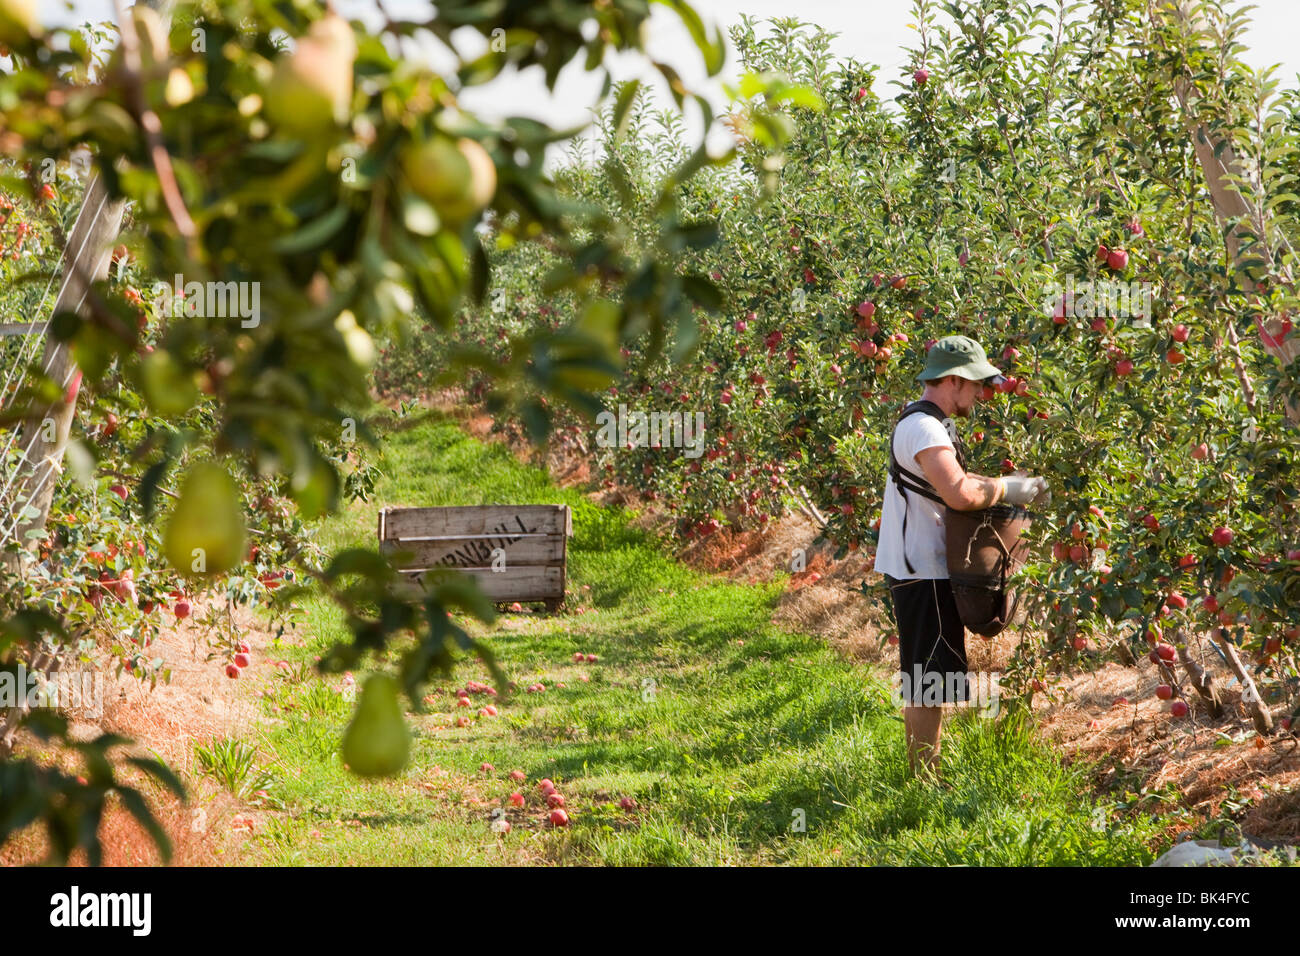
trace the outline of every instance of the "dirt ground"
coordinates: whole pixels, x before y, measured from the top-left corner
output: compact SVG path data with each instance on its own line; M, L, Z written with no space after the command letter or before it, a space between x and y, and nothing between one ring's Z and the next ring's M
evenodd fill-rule
M250 644L252 664L234 681L225 675L226 656L214 653L199 622L210 611L225 614L225 606L195 602L192 617L182 622L166 614L167 624L148 648L172 670L170 682L151 686L126 672L114 677L115 666L106 656L102 663L106 682L101 717L71 710L71 732L76 739L87 740L109 731L134 739L131 754L161 758L182 778L191 797L187 806L134 769L120 773L123 780L143 789L173 844L173 865L218 865L235 844L260 826L261 813L255 802L240 801L195 769L194 744L237 737L256 747L259 727L267 726L256 701L279 659L274 637L248 608L233 608L230 617L237 638ZM120 805L111 802L100 829L104 866L158 865L162 861L151 839ZM41 859L45 853L43 833L34 827L0 849L0 865L20 865ZM31 753L36 742L20 738L19 753Z

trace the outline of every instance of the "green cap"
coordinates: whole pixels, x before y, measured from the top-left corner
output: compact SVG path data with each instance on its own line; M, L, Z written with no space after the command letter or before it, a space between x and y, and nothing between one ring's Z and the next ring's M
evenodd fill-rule
M992 380L991 385L1003 380L999 370L989 363L982 347L975 340L963 335L951 335L940 339L929 349L925 368L917 377L918 381L926 381L952 375L975 381Z

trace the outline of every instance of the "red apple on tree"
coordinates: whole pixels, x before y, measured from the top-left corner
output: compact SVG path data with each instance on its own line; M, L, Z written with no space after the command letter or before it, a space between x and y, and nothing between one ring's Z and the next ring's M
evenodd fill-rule
M1180 323L1174 327L1171 334L1174 341L1178 343L1184 343L1188 340L1190 332L1188 326Z
M928 71L923 67L916 70L913 75L914 82L919 87L925 85L930 75Z
M1173 696L1173 690L1171 686L1167 684L1159 684L1155 691L1157 698L1161 700L1170 700Z
M1226 547L1232 543L1234 536L1232 530L1224 526L1220 526L1215 528L1212 534L1212 540L1215 545L1221 547Z
M1188 704L1182 699L1171 702L1170 711L1171 715L1177 718L1185 717L1189 712Z
M1110 249L1106 258L1106 262L1109 268L1115 271L1121 271L1127 267L1129 257L1127 251L1122 249Z
M1209 448L1207 443L1199 443L1192 448L1191 457L1195 460L1207 460L1209 453Z

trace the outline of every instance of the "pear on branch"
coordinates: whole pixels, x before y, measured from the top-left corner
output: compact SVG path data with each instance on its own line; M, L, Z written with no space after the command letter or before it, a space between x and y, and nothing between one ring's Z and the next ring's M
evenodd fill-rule
M399 698L399 688L395 679L385 674L373 674L367 678L362 688L355 714L344 735L341 754L350 771L362 777L392 776L405 768L409 755L411 737L403 718Z
M240 504L239 489L231 475L216 463L206 462L193 467L180 489L180 498L171 515L164 533L164 553L171 566L185 575L212 575L222 573L239 565L245 553L245 520Z
M37 17L37 0L0 0L0 44L19 46L42 34L43 31Z
M430 203L444 222L453 227L459 226L477 215L493 199L497 183L496 168L488 152L477 142L468 138L453 140L446 136L436 135L429 139L408 144L400 153L399 162L406 180L415 193Z
M318 135L347 120L353 93L353 68L357 52L357 45L351 26L341 17L330 13L313 24L294 50L278 57L264 95L264 108L269 119L282 129L307 137Z

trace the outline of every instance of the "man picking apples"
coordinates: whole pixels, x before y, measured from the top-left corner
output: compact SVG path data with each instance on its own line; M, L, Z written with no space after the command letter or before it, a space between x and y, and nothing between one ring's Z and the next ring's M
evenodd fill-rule
M964 447L956 436L953 416L969 418L984 384L999 384L1003 379L978 343L963 335L952 335L939 340L930 348L925 368L916 378L925 385L921 398L905 407L891 437L891 467L884 494L875 570L886 577L899 636L900 667L903 677L904 720L909 766L914 774L923 760L937 776L943 704L967 700L965 633L948 576L943 504L959 511L975 511L1001 503L1024 506L1048 494L1046 479L1022 476L988 477L966 472Z

